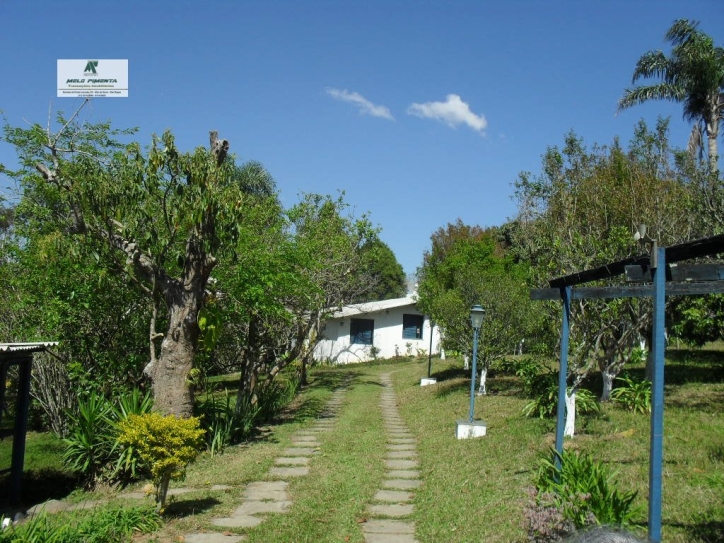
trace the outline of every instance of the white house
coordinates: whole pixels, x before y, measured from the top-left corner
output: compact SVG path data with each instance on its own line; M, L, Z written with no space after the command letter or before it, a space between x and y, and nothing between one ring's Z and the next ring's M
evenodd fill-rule
M415 296L408 297L345 306L342 310L335 313L326 323L323 333L323 337L315 348L314 355L315 360L343 364L367 361L377 358L391 358L396 356L417 355L430 353L432 331L432 354L440 353L440 337L438 327L434 326L431 331L429 319L417 310Z

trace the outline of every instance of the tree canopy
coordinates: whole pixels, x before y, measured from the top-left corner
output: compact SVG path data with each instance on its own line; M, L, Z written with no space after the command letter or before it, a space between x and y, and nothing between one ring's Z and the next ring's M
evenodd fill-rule
M178 149L170 131L154 138L146 152L132 139L134 131L113 129L110 124L81 122L80 110L68 118L59 113L54 126L5 127L5 138L16 147L21 166L11 174L23 190L13 221L23 243L16 243L12 262L29 270L17 280L8 274L7 279L23 289L36 280L34 304L44 317L36 323L37 334L62 339L66 371L77 361L85 374L99 365L132 382L142 382L142 371L152 380L156 409L185 417L192 414L195 364L223 359L221 336L236 344L237 355L226 359L230 371L241 369L253 377L264 371L272 377L291 360L308 357L317 339L316 333L329 307L337 307L370 289L361 249L377 236L366 216L358 219L346 214L344 199L308 194L289 211L281 208L271 174L258 162L237 163L229 151L229 143L211 131L209 145L187 153ZM15 308L32 305L27 293L13 302ZM41 267L54 264L58 274L45 278ZM122 371L116 358L120 356L129 361ZM255 376L241 385L254 388Z
M459 218L455 223L439 228L431 237L431 249L425 252L422 267L418 270L419 286L419 307L440 326L443 336L443 346L447 349L468 354L472 351L472 332L469 315L470 307L480 303L487 310L482 334L485 339L480 344L481 367L485 368L494 360L506 354L513 354L522 338L535 344L537 316L542 315L529 299L527 281L528 267L524 264L515 262L505 247L497 229L486 229L465 224Z
M650 51L641 56L636 65L632 80L633 84L642 79L657 78L660 82L627 88L619 102L619 111L651 100L666 100L682 103L684 119L694 123L689 145L690 151L704 148L704 136L708 141L708 156L710 173L718 171L718 151L717 141L721 121L724 116L724 48L715 45L711 37L698 29L699 22L681 19L674 22L664 37L672 46L670 57L660 50Z

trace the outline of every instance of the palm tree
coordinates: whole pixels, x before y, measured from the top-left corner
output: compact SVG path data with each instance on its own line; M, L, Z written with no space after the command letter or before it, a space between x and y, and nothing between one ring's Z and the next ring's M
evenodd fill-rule
M672 46L671 56L667 57L661 50L647 52L638 60L631 83L635 83L642 78L659 78L661 82L626 89L618 104L618 111L655 99L666 100L683 103L685 120L695 123L689 142L689 151L693 153L698 150L703 156L704 133L708 141L708 158L711 172L717 171L717 139L719 132L719 124L724 116L724 48L715 46L712 38L698 29L698 22L682 19L675 21L664 37Z

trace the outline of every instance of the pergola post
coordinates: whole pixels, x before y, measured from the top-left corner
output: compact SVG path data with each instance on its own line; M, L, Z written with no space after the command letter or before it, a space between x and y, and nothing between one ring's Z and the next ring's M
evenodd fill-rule
M27 354L18 364L18 371L19 377L17 403L13 441L12 454L10 500L11 505L16 505L20 502L22 477L23 472L28 416L29 412L32 359L33 354Z
M649 541L656 543L661 543L662 501L663 436L664 380L665 325L666 253L665 248L657 248L657 266L653 280L653 319L652 342L653 367L652 372L652 403L650 437L649 495L648 528Z
M559 470L561 467L560 457L563 453L566 401L568 362L569 339L570 329L569 323L570 315L570 303L571 287L562 287L560 292L563 303L560 360L559 371L558 394L556 431L556 438L555 447L559 456L555 460L555 465Z

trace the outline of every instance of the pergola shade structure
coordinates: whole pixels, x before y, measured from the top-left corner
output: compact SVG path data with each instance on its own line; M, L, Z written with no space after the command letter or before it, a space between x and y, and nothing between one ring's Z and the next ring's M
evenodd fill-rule
M652 376L652 398L649 469L648 532L649 542L661 543L662 503L664 358L665 346L664 329L665 297L671 295L701 295L711 293L724 293L724 266L720 264L701 264L674 266L676 262L724 253L724 234L664 248L653 245L652 254L639 256L603 265L597 268L575 273L548 281L551 288L531 290L531 300L561 300L563 305L556 438L556 450L561 454L563 449L569 337L570 301L577 299L600 299L653 297L653 322L651 343L653 359ZM629 282L645 283L639 285L578 288L571 287L593 281L606 279L624 274Z
M32 343L0 343L0 440L13 435L11 463L10 467L0 466L0 475L10 473L9 497L11 505L19 504L21 495L21 485L24 461L25 445L30 399L30 388L33 353L45 351L48 347L57 345L57 342L36 342ZM17 390L14 422L11 430L3 430L7 426L4 419L9 412L7 401L8 372L12 366L17 366Z

